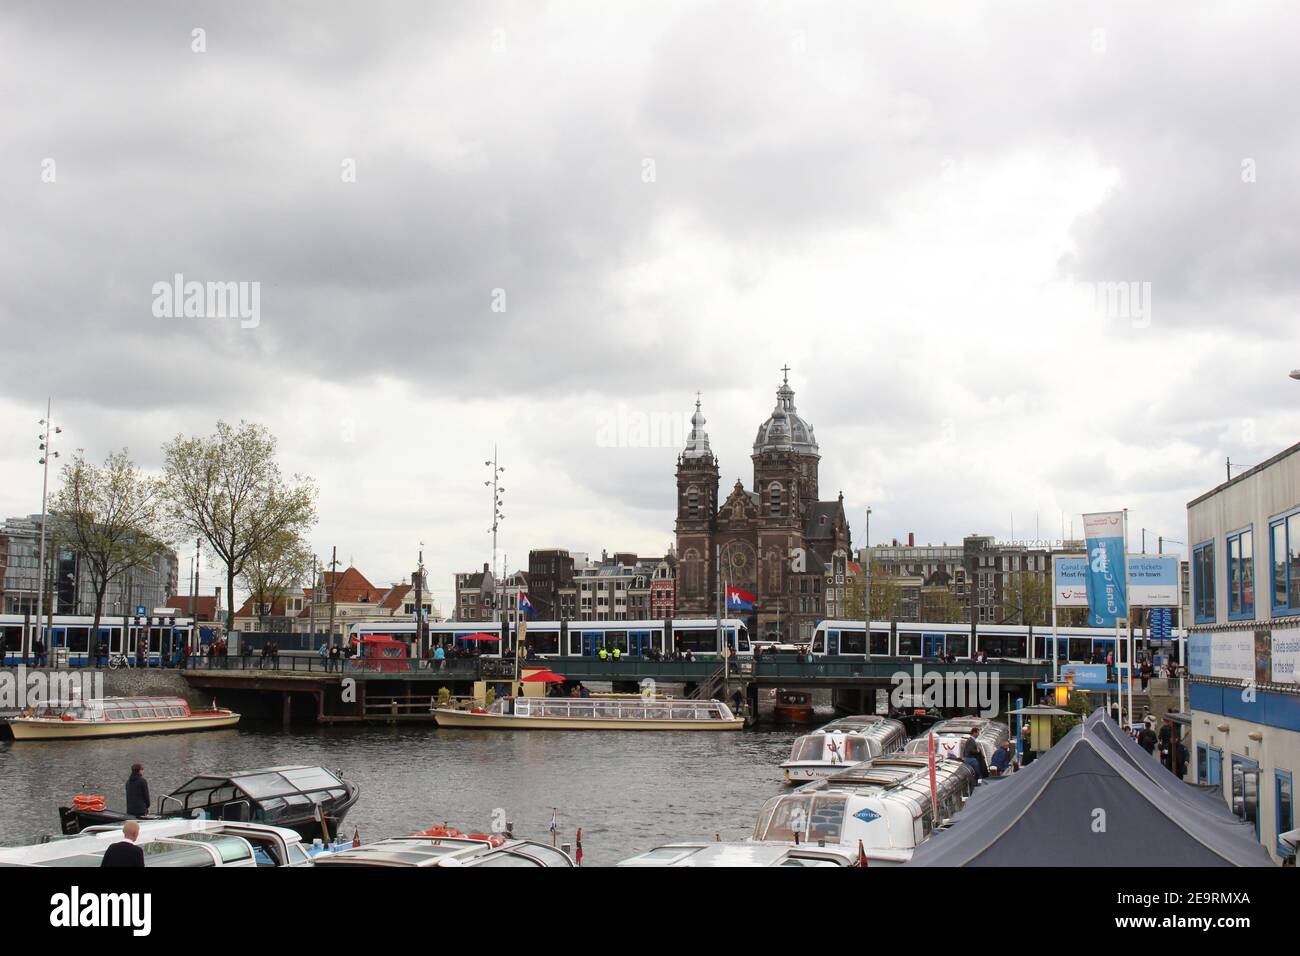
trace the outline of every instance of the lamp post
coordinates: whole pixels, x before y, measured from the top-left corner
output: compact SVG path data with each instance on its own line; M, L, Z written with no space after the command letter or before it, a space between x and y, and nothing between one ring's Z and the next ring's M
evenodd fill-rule
M52 406L51 401L47 397L47 416L39 421L44 430L39 436L39 448L43 455L37 462L43 466L43 478L40 520L38 569L37 578L38 586L36 620L36 639L40 639L44 599L44 582L45 548L47 517L46 511L47 505L49 461L51 457L59 457L59 452L51 450L53 436L61 433L61 428L52 424L51 416Z
M868 506L865 513L864 550L864 639L866 651L870 655L870 613L871 579L870 530L870 517L873 510Z

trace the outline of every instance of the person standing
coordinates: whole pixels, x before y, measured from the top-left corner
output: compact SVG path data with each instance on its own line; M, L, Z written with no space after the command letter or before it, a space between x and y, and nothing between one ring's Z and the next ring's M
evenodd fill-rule
M1021 744L1022 750L1021 767L1026 766L1034 760L1036 755L1032 748L1031 741L1032 740L1030 727L1027 722L1023 728L1021 734Z
M122 831L124 839L109 846L101 860L100 867L145 867L143 849L136 844L140 829L139 824L133 820L129 820L124 825Z
M435 665L438 670L444 670L446 665L446 651L441 643L436 646L434 653L434 657Z
M46 645L43 639L38 636L33 643L32 647L35 660L36 667L45 667L47 654Z
M126 783L127 815L133 817L141 817L148 813L151 801L149 789L147 781L143 775L141 763L134 763L131 768L131 773Z

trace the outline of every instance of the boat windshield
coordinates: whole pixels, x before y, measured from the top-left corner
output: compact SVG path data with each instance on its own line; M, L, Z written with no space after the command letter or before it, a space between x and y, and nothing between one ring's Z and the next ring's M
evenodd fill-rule
M755 840L794 841L797 833L801 840L811 843L823 840L829 843L840 842L847 797L830 795L795 794L771 799L760 813L754 834Z
M825 737L821 734L813 734L798 738L792 748L791 759L795 761L819 761L823 759Z

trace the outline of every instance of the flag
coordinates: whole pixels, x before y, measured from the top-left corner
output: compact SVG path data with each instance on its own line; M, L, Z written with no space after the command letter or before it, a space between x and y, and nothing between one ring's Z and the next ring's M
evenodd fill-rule
M549 832L554 833L558 832L558 823L556 813L553 809L551 820L548 828Z
M756 598L753 594L732 586L726 586L726 607L728 611L753 611Z
M858 861L860 867L868 867L868 860L864 848L863 842L860 838L858 842Z
M1089 611L1088 625L1095 627L1115 627L1118 618L1128 618L1128 600L1124 516L1123 512L1083 514L1088 564L1086 580Z
M537 612L534 606L530 600L527 594L521 591L519 594L518 605L520 613L525 614L531 618L537 616Z

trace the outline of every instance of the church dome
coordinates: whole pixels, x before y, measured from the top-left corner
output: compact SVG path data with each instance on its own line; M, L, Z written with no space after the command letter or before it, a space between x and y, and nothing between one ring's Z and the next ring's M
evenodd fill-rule
M798 415L794 402L794 393L788 384L788 377L777 390L777 403L771 415L759 428L753 448L754 455L767 451L793 451L798 453L819 456L819 451L813 427Z

